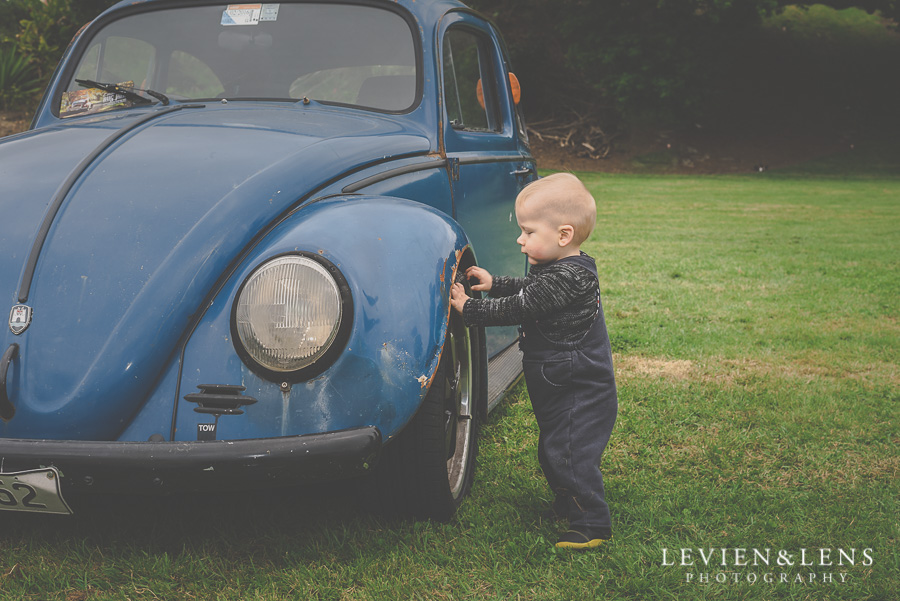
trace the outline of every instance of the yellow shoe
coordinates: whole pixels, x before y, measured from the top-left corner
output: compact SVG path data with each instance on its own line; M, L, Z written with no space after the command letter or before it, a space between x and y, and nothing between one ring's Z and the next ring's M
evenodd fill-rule
M555 546L558 548L562 548L585 549L598 547L609 540L607 538L601 538L598 536L594 537L591 533L586 534L579 531L569 530L561 535Z

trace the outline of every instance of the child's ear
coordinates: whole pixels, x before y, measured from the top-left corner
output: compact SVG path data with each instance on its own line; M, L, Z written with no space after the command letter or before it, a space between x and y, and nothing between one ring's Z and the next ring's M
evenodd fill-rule
M564 247L570 244L574 237L574 227L566 224L567 225L561 225L558 230L559 236L559 243L560 247Z

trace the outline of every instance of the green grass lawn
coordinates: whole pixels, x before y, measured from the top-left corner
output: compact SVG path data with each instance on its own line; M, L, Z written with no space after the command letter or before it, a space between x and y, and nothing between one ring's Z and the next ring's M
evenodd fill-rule
M900 177L884 175L804 175L823 170L815 165L792 174L768 173L751 177L690 177L581 174L598 200L600 223L585 249L597 257L619 384L620 416L603 464L615 526L613 542L596 552L563 552L552 548L559 526L538 519L549 498L535 456L537 431L525 391L517 388L485 424L476 487L452 524L388 521L365 511L365 495L351 486L216 497L184 497L159 501L108 500L74 518L44 518L0 513L0 599L60 600L115 599L445 599L576 600L587 599L894 600L900 588L898 450L898 401L900 397ZM730 548L723 568L720 552L704 567L701 550ZM748 566L735 566L734 549L747 549ZM690 549L692 565L682 566L681 549ZM753 557L753 550L770 555L770 566ZM778 565L779 553L790 554L791 565Z

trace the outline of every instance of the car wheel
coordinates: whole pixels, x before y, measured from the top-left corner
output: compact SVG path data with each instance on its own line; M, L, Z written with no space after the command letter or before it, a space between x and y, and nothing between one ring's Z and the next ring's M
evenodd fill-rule
M382 509L388 513L445 521L450 520L472 484L477 453L477 436L479 425L479 400L482 388L482 359L480 349L480 330L466 327L458 313L451 311L449 326L439 365L427 394L417 414L397 438L386 446L374 475L375 486Z

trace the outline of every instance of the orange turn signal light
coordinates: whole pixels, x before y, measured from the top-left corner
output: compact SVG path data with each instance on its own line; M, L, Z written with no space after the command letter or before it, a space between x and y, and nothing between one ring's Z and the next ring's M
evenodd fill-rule
M508 74L510 83L510 87L513 99L515 104L518 105L521 99L521 86L518 79L514 73L510 72ZM484 109L485 107L483 88L481 79L479 79L476 86L476 95L480 106Z

